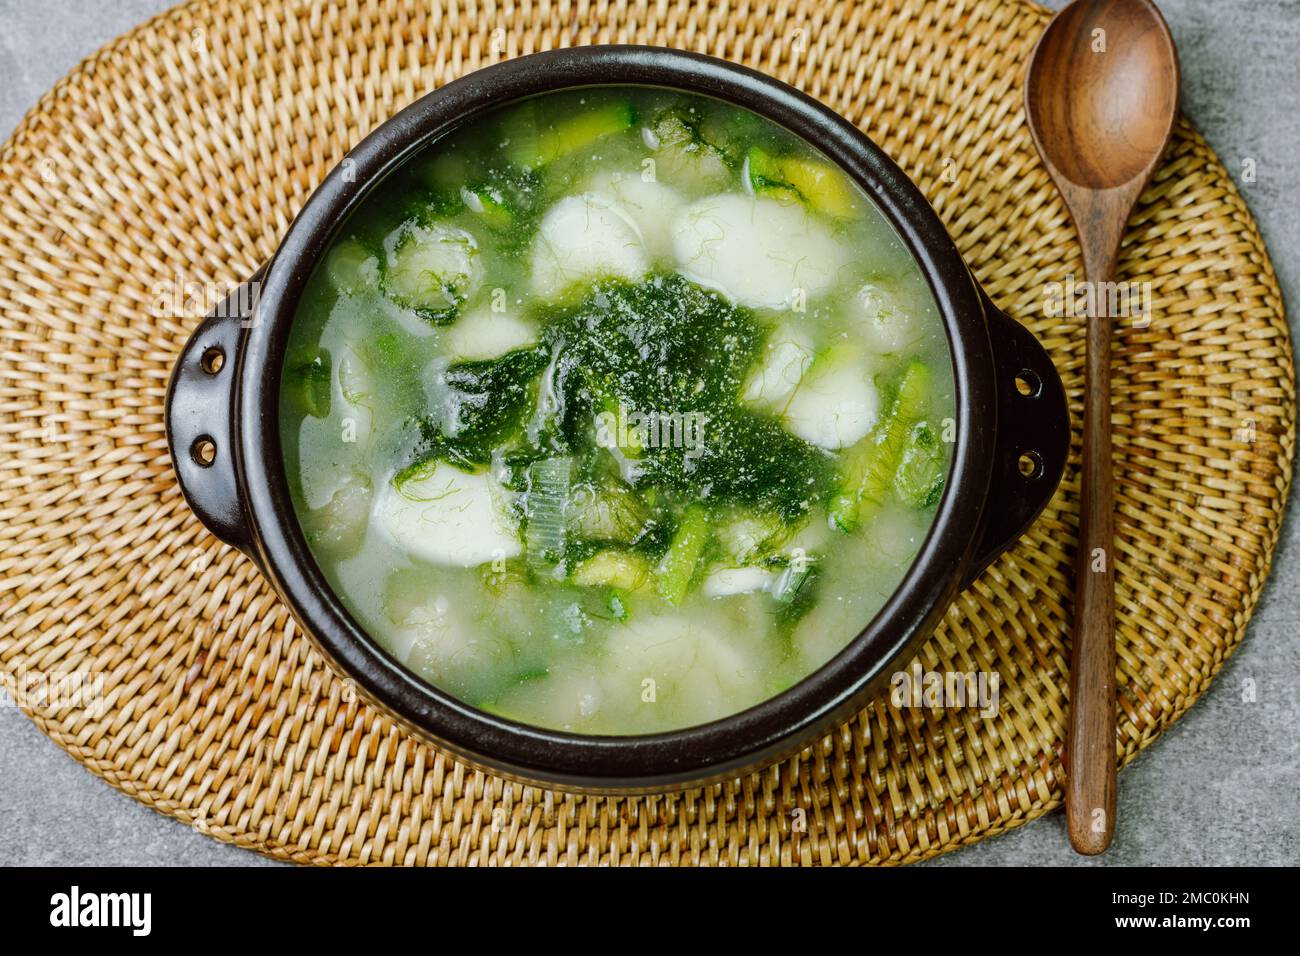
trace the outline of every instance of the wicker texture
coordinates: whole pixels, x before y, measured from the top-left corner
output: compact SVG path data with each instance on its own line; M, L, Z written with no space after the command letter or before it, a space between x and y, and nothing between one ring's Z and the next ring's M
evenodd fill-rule
M745 62L801 87L858 123L922 186L995 302L1027 323L1052 352L1070 393L1077 434L1084 344L1080 320L1045 316L1044 286L1082 272L1074 230L1031 145L1021 105L1022 68L1048 14L1027 2L565 2L219 0L192 3L147 23L88 60L41 100L0 154L0 189L9 201L0 241L0 673L11 689L30 672L81 671L103 675L102 710L33 708L35 722L78 760L127 793L220 839L295 861L322 863L832 864L916 861L1025 823L1060 803L1078 468L1028 536L959 597L919 659L925 670L997 671L1002 682L999 714L874 706L794 760L731 785L649 799L578 798L522 787L469 769L406 736L358 702L325 666L247 559L211 539L184 505L168 461L161 411L169 369L198 315L156 315L157 283L238 281L270 255L300 204L351 143L415 97L485 63L555 46L620 41L680 46ZM1240 641L1270 562L1289 485L1296 408L1291 346L1273 270L1251 217L1212 151L1186 122L1129 225L1119 277L1152 284L1154 316L1148 329L1120 321L1116 339L1114 432L1118 503L1119 756L1127 763L1185 711Z

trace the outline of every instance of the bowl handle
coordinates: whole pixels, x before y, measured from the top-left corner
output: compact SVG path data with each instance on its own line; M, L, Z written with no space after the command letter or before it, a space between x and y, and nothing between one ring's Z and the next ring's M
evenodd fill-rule
M993 471L980 534L963 586L968 585L1030 526L1054 495L1066 465L1070 447L1070 426L1068 406L1062 382L1046 350L1028 329L997 308L981 289L993 353L998 407Z
M263 268L228 295L200 325L185 345L170 378L165 406L166 431L173 464L185 501L213 535L247 554L253 554L252 538L239 490L233 458L236 436L234 412L237 359L242 333L253 321Z

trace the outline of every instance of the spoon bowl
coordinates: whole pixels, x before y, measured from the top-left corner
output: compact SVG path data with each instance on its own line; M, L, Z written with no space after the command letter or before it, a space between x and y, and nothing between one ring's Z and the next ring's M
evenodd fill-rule
M1076 186L1097 190L1117 188L1141 177L1144 183L1170 137L1177 108L1179 71L1176 51L1169 30L1157 8L1146 0L1103 0L1073 3L1053 19L1037 45L1029 65L1026 107L1040 152L1058 174Z

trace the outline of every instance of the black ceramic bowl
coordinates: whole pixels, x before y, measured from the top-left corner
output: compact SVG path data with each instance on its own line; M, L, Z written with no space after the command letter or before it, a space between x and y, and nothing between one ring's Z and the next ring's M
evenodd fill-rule
M200 326L178 360L167 398L167 429L174 464L187 501L214 535L244 551L257 563L317 645L362 694L415 733L469 761L519 779L600 792L652 791L734 777L796 751L863 706L931 632L953 596L1027 527L1054 493L1070 446L1067 407L1058 375L1045 351L1024 327L997 310L978 287L931 207L896 165L847 121L796 90L759 73L716 59L660 48L606 45L536 54L479 70L428 95L384 124L357 146L309 199L270 262L246 286ZM277 425L281 368L291 323L306 282L340 226L374 185L432 138L503 103L547 91L611 83L677 88L737 104L786 127L836 162L873 198L910 249L928 280L950 340L958 415L952 471L931 529L908 575L882 610L842 652L797 685L752 708L712 723L655 735L620 737L582 736L518 724L475 709L408 672L359 626L332 591L308 549L290 498Z

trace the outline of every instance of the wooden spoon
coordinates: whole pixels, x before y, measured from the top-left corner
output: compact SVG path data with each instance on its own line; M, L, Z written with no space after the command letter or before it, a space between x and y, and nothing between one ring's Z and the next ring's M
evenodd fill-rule
M1071 843L1080 854L1097 854L1108 848L1115 826L1116 742L1110 360L1111 322L1106 305L1124 227L1170 138L1178 104L1179 68L1173 39L1158 9L1148 0L1076 0L1055 15L1036 46L1028 66L1025 88L1027 118L1036 147L1067 205L1080 238L1086 280L1091 286L1093 307L1087 319L1086 366L1079 537L1067 755L1067 820Z

